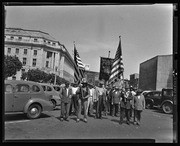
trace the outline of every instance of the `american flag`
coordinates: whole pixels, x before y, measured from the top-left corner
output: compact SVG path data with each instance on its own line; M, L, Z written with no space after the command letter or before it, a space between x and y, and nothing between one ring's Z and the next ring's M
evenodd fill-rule
M82 62L78 52L77 51L75 44L74 45L74 54L75 68L74 66L75 70L74 72L75 82L78 83L80 82L83 77L84 79L85 66Z
M114 81L119 79L121 78L123 74L124 68L122 60L122 56L121 43L121 38L119 35L119 45L117 49L113 64L112 65L111 70L111 74L109 79L109 83L114 82Z

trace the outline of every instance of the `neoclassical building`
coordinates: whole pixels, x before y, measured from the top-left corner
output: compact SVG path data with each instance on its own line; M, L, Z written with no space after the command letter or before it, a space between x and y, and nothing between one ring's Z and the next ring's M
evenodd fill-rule
M74 61L73 59L67 50L64 45L60 44L57 40L47 33L41 31L35 30L27 30L19 28L6 28L5 31L5 36L4 41L5 39L4 48L4 54L7 55L12 55L12 56L16 55L22 63L23 65L23 69L16 74L16 79L19 80L21 76L22 72L26 72L30 69L35 69L37 68L44 71L48 73L54 73L59 76L71 82L74 82Z

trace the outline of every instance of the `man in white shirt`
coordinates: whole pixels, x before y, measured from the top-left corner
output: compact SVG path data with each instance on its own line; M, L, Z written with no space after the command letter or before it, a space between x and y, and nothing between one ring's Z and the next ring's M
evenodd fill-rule
M72 95L70 106L69 115L73 114L72 113L76 114L77 110L77 103L78 105L77 101L77 97L76 92L78 88L77 84L73 83L71 83Z
M94 90L93 85L89 85L90 97L89 95L88 102L86 112L87 116L89 113L89 116L92 116L93 114L93 98Z

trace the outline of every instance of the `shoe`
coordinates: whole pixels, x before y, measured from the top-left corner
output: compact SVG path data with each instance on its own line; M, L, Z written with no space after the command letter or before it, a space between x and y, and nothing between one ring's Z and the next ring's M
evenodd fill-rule
M140 122L137 122L136 125L140 126Z
M63 118L60 118L60 121L63 121Z
M84 122L87 123L87 119L85 117Z
M134 125L138 124L136 123L138 122L133 122Z
M76 122L79 122L80 120L81 119L76 119Z
M130 122L129 121L125 122L129 125L130 125Z
M69 122L69 120L70 119L66 118L64 120Z

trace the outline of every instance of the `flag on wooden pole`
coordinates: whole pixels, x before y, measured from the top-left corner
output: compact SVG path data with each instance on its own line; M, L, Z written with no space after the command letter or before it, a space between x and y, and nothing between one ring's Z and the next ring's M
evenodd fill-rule
M119 45L117 49L113 64L112 63L111 74L109 79L109 83L114 82L116 79L116 81L123 78L123 74L124 68L122 59L122 55L121 40L121 36L119 36Z

